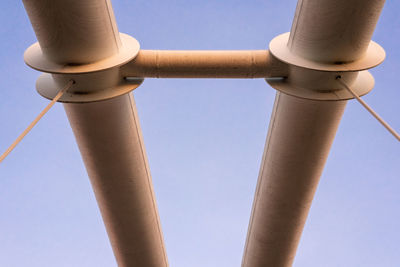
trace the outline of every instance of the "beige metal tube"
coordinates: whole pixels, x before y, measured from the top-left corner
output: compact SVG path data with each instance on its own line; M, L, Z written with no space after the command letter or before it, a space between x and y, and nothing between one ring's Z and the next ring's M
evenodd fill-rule
M93 62L107 57L117 53L121 44L110 0L101 1L91 0L70 0L66 1L60 0L23 0L24 5L44 55L51 61L62 64L83 64Z
M69 120L77 141L97 199L117 261L119 266L152 266L156 267L167 266L165 251L150 174L135 105L132 95L128 94L106 101L83 104L64 104Z
M171 51L149 50L141 50L135 59L122 67L121 71L124 76L133 77L177 78L262 78L278 76L283 76L287 73L286 66L278 61L270 54L268 50L240 51Z
M129 95L123 95L113 99L94 103L72 104L65 104L64 106L81 152L86 167L98 202L117 262L119 266L168 266L150 175L133 97ZM83 1L77 0L66 1L62 0L24 0L24 4L38 38L43 53L49 60L61 64L82 64L104 59L117 53L120 46L120 41L110 1L87 0Z
M295 54L314 61L329 63L351 62L362 57L366 51L370 41L385 0L299 0L295 14L288 44L289 49Z
M294 97L278 92L276 98L263 158L256 191L243 261L243 267L270 266L282 267L291 266L296 253L297 246L321 174L343 112L347 101L314 101Z
M242 266L247 267L270 266L283 267L292 266L298 244L315 191L345 106L346 101L317 101L297 98L281 93L277 93L256 191L244 254ZM288 45L293 54L319 62L333 63L356 60L362 56L369 42L384 1L378 0L371 1L357 0L299 0Z

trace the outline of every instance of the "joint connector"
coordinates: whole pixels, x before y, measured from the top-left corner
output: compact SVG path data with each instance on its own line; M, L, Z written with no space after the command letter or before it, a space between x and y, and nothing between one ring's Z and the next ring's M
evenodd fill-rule
M71 79L75 81L75 85L60 98L58 102L73 103L78 103L99 101L108 99L128 93L138 87L143 81L143 79L127 80L121 74L120 67L124 64L134 59L140 50L140 46L136 39L125 34L120 33L122 45L118 53L105 59L87 64L59 64L48 60L42 52L39 43L35 43L26 50L24 55L24 59L27 65L35 69L45 73L40 76L36 83L36 88L39 94L48 99L53 99L60 87Z
M374 83L374 78L367 70L380 64L385 59L385 50L372 40L364 56L358 60L347 62L319 62L301 57L291 52L287 45L289 37L289 33L285 33L273 39L270 44L270 51L273 56L282 62L288 65L288 76L284 79L273 79L275 80L266 79L270 86L286 94L306 99L336 101L352 99L353 95L346 90L336 79L338 76L349 85L350 85L359 96L365 95L373 89Z

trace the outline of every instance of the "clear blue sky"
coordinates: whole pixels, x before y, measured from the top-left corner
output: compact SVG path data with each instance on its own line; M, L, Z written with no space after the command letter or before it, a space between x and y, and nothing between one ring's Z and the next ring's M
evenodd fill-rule
M170 265L176 267L229 267L240 266L257 177L275 92L262 79L248 80L210 80L148 79L134 92L153 178ZM62 105L57 104L0 167L0 267L39 267L68 266L103 267L116 266L96 202ZM346 110L313 203L298 251L294 266L299 267L375 266L386 267L400 265L399 227L400 211L400 144L355 102L350 101ZM113 5L120 31L131 35L138 39L143 49L265 49L272 38L290 30L296 4L296 0L196 1L114 0ZM25 66L23 59L24 50L36 40L21 1L0 1L0 8L0 130L0 153L6 148L48 102L37 94L34 87L39 73ZM373 38L384 47L388 57L382 65L371 71L376 79L376 88L365 98L395 129L400 130L400 88L399 84L400 54L400 2L387 1Z

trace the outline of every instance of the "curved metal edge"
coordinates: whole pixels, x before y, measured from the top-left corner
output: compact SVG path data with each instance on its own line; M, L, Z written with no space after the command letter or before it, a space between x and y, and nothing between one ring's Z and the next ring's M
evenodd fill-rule
M292 53L289 49L287 45L290 33L288 32L275 37L270 43L269 46L270 51L275 57L284 62L290 65L294 65L300 67L313 70L332 72L352 72L366 70L377 66L383 62L386 56L384 49L380 45L375 42L371 41L366 52L364 57L358 60L350 62L344 63L331 64L327 63L317 62L300 57Z
M102 60L87 64L72 65L68 64L58 64L47 59L45 55L44 56L38 42L30 46L24 53L24 62L30 67L36 70L43 72L57 74L77 74L97 72L120 66L134 59L140 51L140 43L134 38L126 34L120 33L120 36L122 45L118 53L110 57L108 57Z
M134 80L122 80L121 83L114 87L107 89L96 91L89 93L81 94L65 92L63 96L57 102L68 103L82 103L95 102L110 99L130 92L139 87L143 83L144 79L139 78ZM58 91L59 87L53 79L51 74L43 73L45 74L40 75L36 82L36 89L39 94L44 97L50 100L54 98Z
M266 79L267 83L273 88L285 94L305 99L325 101L340 101L354 99L350 92L343 88L339 90L325 91L317 91L304 88L298 87L290 83L285 79L277 80L279 79L272 79L270 80ZM372 74L367 71L361 71L351 87L359 96L365 95L373 89L375 82ZM338 82L338 87L344 87L339 84Z

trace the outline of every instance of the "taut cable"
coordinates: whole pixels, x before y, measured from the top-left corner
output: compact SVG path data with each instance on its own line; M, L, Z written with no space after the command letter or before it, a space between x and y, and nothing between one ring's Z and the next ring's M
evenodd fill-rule
M387 123L364 101L351 89L348 85L341 80L341 76L337 76L336 79L336 80L346 88L358 101L367 111L371 114L399 141L400 141L400 135Z
M0 164L11 152L22 140L31 130L40 120L51 108L62 96L74 83L74 81L70 80L57 94L53 99L45 108L30 124L18 137L11 145L0 157Z

